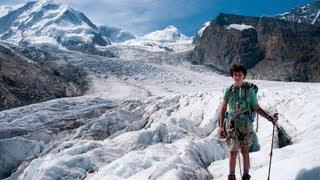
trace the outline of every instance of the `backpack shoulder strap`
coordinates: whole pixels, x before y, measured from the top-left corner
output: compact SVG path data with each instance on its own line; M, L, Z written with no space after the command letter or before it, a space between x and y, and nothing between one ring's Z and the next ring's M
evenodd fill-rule
M228 94L229 93L233 90L234 86L234 84L230 85L227 89Z
M257 85L253 84L254 83L245 82L245 83L244 85L246 90L245 91L245 95L249 103L250 99L250 93L249 93L251 89L253 91L255 95L257 95L258 89ZM251 109L253 111L254 111L252 107Z
M244 84L246 89L249 89L247 90L252 89L255 94L257 94L258 90L258 86L252 83L246 82Z

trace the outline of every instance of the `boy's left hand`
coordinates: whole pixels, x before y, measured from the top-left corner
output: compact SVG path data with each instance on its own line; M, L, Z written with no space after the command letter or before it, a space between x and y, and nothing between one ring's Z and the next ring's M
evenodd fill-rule
M278 120L278 116L273 116L272 119L272 121L270 121L274 124L277 124Z

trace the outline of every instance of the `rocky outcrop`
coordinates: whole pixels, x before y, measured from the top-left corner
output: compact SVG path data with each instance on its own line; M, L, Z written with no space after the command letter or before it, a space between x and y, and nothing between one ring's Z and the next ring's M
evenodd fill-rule
M80 96L86 89L86 79L85 81L86 74L78 68L67 65L60 66L54 65L54 57L51 55L35 49L24 49L16 47L11 47L6 44L0 44L0 110L8 109L19 106L35 103L52 99L70 96Z
M269 17L253 17L225 14L219 14L216 18L203 32L202 36L195 41L195 48L191 54L191 61L195 64L199 64L212 65L221 70L227 72L231 64L237 63L241 64L250 69L250 77L257 78L275 80L300 81L319 81L320 51L320 28L316 26L281 20ZM276 73L270 71L277 71Z

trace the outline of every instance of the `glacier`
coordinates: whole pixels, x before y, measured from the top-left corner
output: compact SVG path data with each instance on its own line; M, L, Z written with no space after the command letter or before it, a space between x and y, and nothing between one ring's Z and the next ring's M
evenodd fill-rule
M143 47L133 48L127 45L110 47L118 51L119 58L110 58L70 51L59 51L54 54L60 56L74 65L83 67L90 76L91 86L85 95L72 98L62 98L3 111L0 112L0 168L1 177L24 179L54 179L58 178L79 179L225 179L228 172L227 164L228 150L226 143L217 137L218 108L225 88L232 84L232 79L217 73L202 65L193 65L187 61L184 52L171 52L142 50ZM319 139L314 137L319 136L319 114L316 108L320 106L319 83L278 82L259 80L247 80L258 85L260 89L258 95L260 106L272 112L276 111L280 114L279 123L286 131L292 139L292 144L282 148L275 146L271 177L273 179L293 179L297 177L313 179L318 178L319 156ZM251 174L254 180L266 177L271 139L272 125L260 117L258 135L261 151L251 153Z

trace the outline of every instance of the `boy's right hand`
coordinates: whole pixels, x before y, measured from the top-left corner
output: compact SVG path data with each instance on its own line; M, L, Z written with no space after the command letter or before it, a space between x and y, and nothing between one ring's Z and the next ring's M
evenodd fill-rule
M219 130L219 134L220 138L224 139L225 137L226 139L227 134L225 128L224 127L220 127Z

